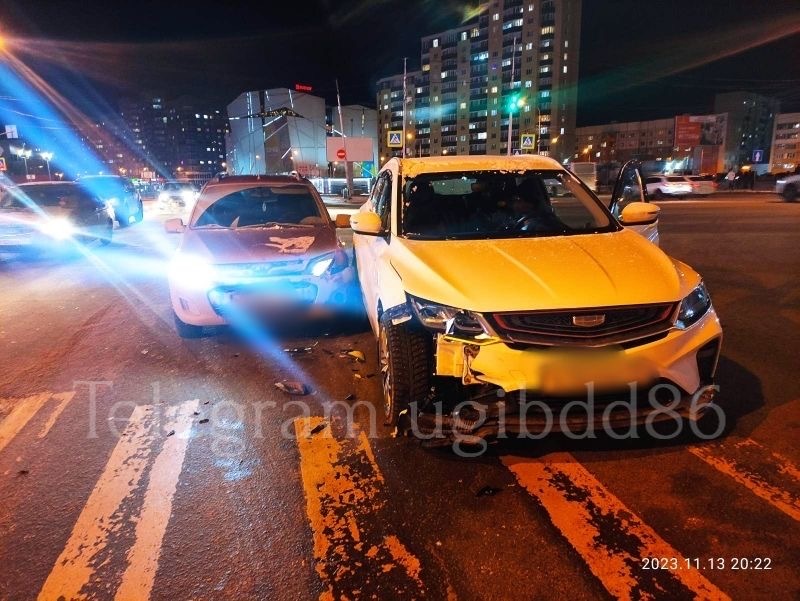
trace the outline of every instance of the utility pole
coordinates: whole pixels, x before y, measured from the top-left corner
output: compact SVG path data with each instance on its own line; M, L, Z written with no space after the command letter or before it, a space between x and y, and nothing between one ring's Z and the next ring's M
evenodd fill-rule
M510 103L509 108L509 116L507 136L507 156L511 156L512 152L512 134L513 114L516 103L515 101ZM516 37L514 37L513 42L511 68L511 76L510 80L509 91L511 94L511 99L514 100L513 95L514 72L516 47Z
M347 139L344 133L343 117L338 80L338 77L336 80L337 101L340 126L340 130L343 140L343 147L345 155L346 195L347 200L351 198L353 190L353 167L347 152Z
M402 118L403 116L402 129L402 143L401 154L402 158L406 158L406 124L407 120L406 116L407 106L407 57L404 57L403 86L403 111Z

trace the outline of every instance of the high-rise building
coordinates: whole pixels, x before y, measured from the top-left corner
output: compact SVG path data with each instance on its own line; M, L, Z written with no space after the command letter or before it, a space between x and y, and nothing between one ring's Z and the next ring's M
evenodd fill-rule
M491 0L479 16L454 29L421 38L421 68L407 73L405 94L402 73L379 80L377 97L381 162L402 152L394 143L401 135L408 156L487 154L507 154L509 114L512 119L511 152L537 152L563 160L570 157L574 148L581 10L581 0L545 0L541 2L522 0ZM521 149L521 134L533 134L535 142Z
M800 113L782 113L775 116L770 153L770 165L769 170L774 173L792 171L800 167Z
M779 111L779 102L775 99L748 92L733 92L715 95L714 113L728 113L725 149L725 167L730 168L753 163L756 151L761 151L761 163L769 162L768 154L772 138L774 117Z

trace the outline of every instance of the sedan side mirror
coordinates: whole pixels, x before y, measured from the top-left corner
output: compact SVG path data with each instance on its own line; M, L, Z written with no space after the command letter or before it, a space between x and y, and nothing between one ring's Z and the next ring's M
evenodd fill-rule
M338 228L350 228L351 224L350 215L345 214L341 213L336 216L335 221L335 226Z
M377 236L382 235L386 232L383 230L381 217L377 213L370 211L354 213L350 218L350 224L355 234L359 234Z
M184 224L181 218L172 218L164 221L164 226L166 233L180 233L184 232L186 226Z
M620 221L624 226L637 225L646 225L654 223L658 220L660 208L656 205L650 203L640 202L632 202L623 209L620 217Z

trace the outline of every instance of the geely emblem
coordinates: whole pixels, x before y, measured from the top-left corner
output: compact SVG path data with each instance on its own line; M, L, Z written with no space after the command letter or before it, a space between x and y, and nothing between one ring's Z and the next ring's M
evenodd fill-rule
M600 315L590 315L572 316L572 322L575 326L588 328L597 326L601 325L605 322L606 316L602 314Z

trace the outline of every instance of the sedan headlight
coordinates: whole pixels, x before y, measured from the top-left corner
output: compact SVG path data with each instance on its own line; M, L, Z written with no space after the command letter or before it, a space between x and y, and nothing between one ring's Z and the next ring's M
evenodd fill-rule
M485 329L475 313L409 296L410 303L417 317L424 327L450 334L474 337L486 333Z
M213 265L201 258L193 255L183 254L179 253L174 258L170 266L170 279L179 287L192 290L206 290L213 287L215 283L217 274Z
M71 238L75 232L75 225L67 219L63 218L48 219L40 226L40 230L46 235L56 240L65 240Z
M308 265L307 271L316 277L320 277L326 274L334 274L340 272L348 266L348 262L347 255L342 251L336 251L322 255L311 260Z
M675 325L680 329L686 329L695 323L708 311L711 306L711 300L705 285L701 282L681 303L677 319Z

